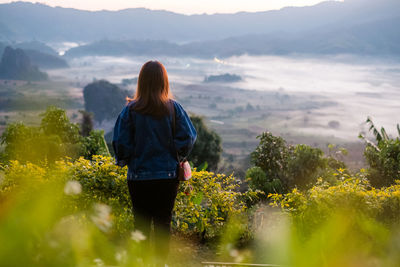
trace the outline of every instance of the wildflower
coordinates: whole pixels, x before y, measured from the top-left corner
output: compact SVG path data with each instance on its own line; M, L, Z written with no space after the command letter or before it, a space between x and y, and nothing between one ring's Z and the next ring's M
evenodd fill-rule
M146 236L140 231L138 230L136 230L131 233L131 239L139 243L140 242L146 240Z
M122 263L120 262L125 262L127 257L127 253L126 250L122 250L122 251L116 253L115 255L115 259L119 262Z
M99 258L97 258L93 260L97 267L98 266L100 267L105 266L104 262Z
M82 192L82 188L81 184L77 181L72 180L67 182L64 188L64 193L67 195L77 195L81 193Z
M112 225L111 216L111 207L108 206L104 204L96 204L95 207L96 215L92 216L91 217L92 221L97 225L99 229L105 232L107 232Z

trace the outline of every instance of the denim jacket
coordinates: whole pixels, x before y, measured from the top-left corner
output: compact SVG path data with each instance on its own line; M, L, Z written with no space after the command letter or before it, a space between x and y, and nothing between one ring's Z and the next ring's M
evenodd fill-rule
M134 111L132 107L136 104L134 101L129 103L120 113L115 124L112 142L116 160L116 164L122 167L128 164L128 180L173 179L177 177L177 171L178 159L186 158L193 147L197 134L195 129L189 117L180 104L173 100L171 100L175 109L175 134L173 134L173 114L165 116L159 119L149 115L144 115Z

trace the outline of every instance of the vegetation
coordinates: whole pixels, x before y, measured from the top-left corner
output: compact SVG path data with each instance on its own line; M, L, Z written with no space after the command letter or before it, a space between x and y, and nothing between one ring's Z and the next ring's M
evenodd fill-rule
M262 190L266 193L273 193L285 191L295 187L302 188L309 188L316 182L318 177L324 175L329 179L329 175L333 170L327 162L338 161L330 157L326 158L320 149L301 144L294 146L288 145L284 139L273 135L269 132L265 132L259 136L260 142L256 149L251 155L252 162L257 168L252 168L247 171L246 176L252 188ZM260 173L263 171L264 175Z
M0 79L22 80L31 81L39 81L48 79L48 75L45 73L40 71L36 66L32 65L30 59L23 50L18 48L14 49L8 46L4 50L1 60L0 65Z
M51 106L43 113L40 126L27 126L22 123L15 123L9 124L1 136L0 141L4 147L4 151L2 157L8 160L17 160L23 162L41 163L43 164L52 163L65 157L76 158L83 156L90 159L93 155L108 155L108 149L105 143L102 130L91 130L88 136L82 136L78 125L70 122L64 110Z
M210 170L216 170L221 157L222 149L221 139L219 135L214 131L207 128L202 117L194 115L193 114L190 118L197 132L197 139L188 160L192 162L194 166L208 166Z
M370 131L372 131L376 139L375 143L365 138L364 136L360 135L360 137L366 141L366 148L364 154L367 161L370 167L368 170L368 178L373 186L379 187L393 184L396 180L400 180L400 128L399 124L397 125L398 137L392 139L387 135L386 130L382 127L379 131L369 117L366 122L370 125Z
M207 76L204 78L204 82L206 83L215 82L237 82L242 80L242 79L239 75L226 73L225 74L219 75L213 75Z
M391 184L378 188L372 186L369 180L374 170L377 176L380 171L387 176L396 175L398 139L381 138L375 146L372 142L366 149L366 156L370 148L385 163L380 170L374 165L353 175L343 165L341 157L346 151L331 145L328 156L324 156L321 150L304 145L289 146L283 138L274 136L270 133L264 133L259 137L260 143L252 155L254 166L246 172L250 189L245 189L233 175L215 174L211 172L194 170L192 179L186 183L181 183L177 197L172 226L175 238L182 238L190 243L172 243L178 248L171 251L170 262L176 266L196 266L203 260L212 260L277 264L293 266L343 266L366 265L372 262L378 266L396 266L400 259L398 254L400 226L400 182L394 179L386 181ZM144 258L157 259L157 254L141 246L143 240L149 238L134 229L134 220L126 180L127 169L116 166L112 157L97 154L106 153L96 140L103 140L103 133L91 130L88 135L81 135L90 128L90 116L83 120L84 127L71 123L63 110L50 106L42 116L40 127L27 126L23 124L10 124L2 137L6 158L0 166L0 242L8 246L0 246L0 257L4 266L131 266L143 266ZM213 252L205 259L198 251L208 248ZM79 148L70 154L68 148Z

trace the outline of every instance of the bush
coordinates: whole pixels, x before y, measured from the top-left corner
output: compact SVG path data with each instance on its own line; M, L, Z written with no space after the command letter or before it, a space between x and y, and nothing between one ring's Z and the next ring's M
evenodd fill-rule
M294 266L352 266L356 260L357 264L373 262L378 266L395 266L399 261L398 253L394 252L398 249L398 239L400 215L400 183L379 189L371 187L363 172L355 176L349 176L344 172L339 175L339 181L333 187L321 180L312 188L303 192L296 189L285 195L271 194L272 206L279 207L290 219L290 245L289 254L282 261L288 263L288 257Z
M368 164L369 164L368 174L368 178L371 182L372 185L376 187L387 186L395 183L395 181L400 179L400 139L390 139L388 140L383 140L378 143L377 147L371 145L367 145L364 154Z
M96 154L105 155L109 155L108 149L105 143L103 135L103 131L95 130L91 131L89 136L84 137L80 135L78 125L70 122L66 114L65 110L50 106L41 116L43 116L40 127L31 126L27 126L22 123L17 123L9 124L0 138L1 144L5 145L3 158L7 160L17 160L23 162L29 162L45 164L49 163L52 164L66 156L76 159L84 155L87 159Z
M268 180L266 175L264 171L259 167L252 167L247 170L246 175L246 180L248 183L250 188L254 190L260 190L266 193L266 194L273 193L283 193L283 189L281 181L278 179Z
M192 162L194 166L198 167L206 163L210 170L216 170L221 157L222 150L221 137L214 131L207 128L202 117L192 115L190 118L197 132L197 139L195 143L192 151L188 158L188 160Z
M287 183L290 189L296 186L300 188L308 188L312 186L322 174L322 172L327 166L327 162L326 158L323 158L323 153L320 149L311 147L303 144L300 144L295 146L292 152L288 161L288 172Z
M378 187L394 184L395 180L400 179L400 128L399 124L397 125L398 137L394 139L389 137L383 127L379 131L369 116L365 122L370 125L369 129L374 135L376 140L376 144L373 142L367 139L361 134L358 136L366 142L366 147L364 153L364 155L369 165L368 173L368 177L372 185Z
M279 180L283 189L286 190L297 187L303 189L311 187L316 181L318 177L326 177L326 180L332 181L332 173L335 171L329 166L342 166L339 161L331 157L326 158L320 149L311 147L307 145L301 144L294 146L288 145L283 138L274 136L270 132L266 132L259 136L260 142L251 156L253 164L261 169L265 172L266 178L257 174L257 178L253 177L258 181L252 181L252 186L265 192L274 192L269 189L271 182L275 184L275 191L279 186Z

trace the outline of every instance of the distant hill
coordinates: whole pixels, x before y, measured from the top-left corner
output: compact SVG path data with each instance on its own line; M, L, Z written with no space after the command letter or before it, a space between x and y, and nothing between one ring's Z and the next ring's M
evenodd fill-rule
M23 50L18 48L14 49L8 46L4 50L1 60L0 65L0 79L22 80L33 81L37 81L49 79L46 73L40 71L37 66L32 65L30 59Z
M0 4L0 35L16 41L39 40L46 42L82 42L90 44L67 51L66 56L73 57L88 55L139 55L144 54L159 55L209 57L217 56L222 57L245 54L326 54L349 53L380 55L399 54L400 0L345 0L343 1L329 1L306 7L290 7L279 10L262 12L241 12L234 14L194 15L188 16L171 12L150 10L139 8L116 11L99 11L93 12L21 2L15 2L7 4Z
M179 56L181 52L179 45L165 41L151 40L130 40L120 41L106 40L102 40L87 45L83 45L78 47L72 48L67 51L64 56L68 58L71 57L92 56L96 55L113 56L128 56L148 54L157 55L162 55Z
M31 60L33 64L39 66L40 68L47 69L51 69L68 68L69 66L65 60L59 56L53 55L48 54L34 50L24 50L24 51L28 56Z
M237 82L242 80L241 76L233 74L225 73L227 74L218 75L214 75L206 76L204 80L205 83L219 82L228 83L233 82Z
M8 46L15 48L21 48L28 57L29 57L32 64L45 69L68 68L69 66L66 61L66 60L60 57L55 50L43 43L36 41L32 41L30 42L25 42L13 44L7 43L0 43L0 58L2 55L5 47Z
M24 50L33 50L50 55L54 56L58 56L58 53L53 49L49 46L42 42L36 41L27 41L29 42L24 42L9 44L12 46L16 48L20 48Z
M234 36L251 35L294 36L313 31L328 32L337 29L398 17L400 13L400 0L345 0L344 2L330 1L307 7L290 7L279 10L260 12L241 12L234 14L194 15L189 16L166 11L137 8L114 11L100 11L92 12L60 7L51 7L38 3L16 2L0 5L0 31L12 40L23 41L35 39L45 41L74 41L91 42L103 39L165 40L176 43L195 41L218 40Z

